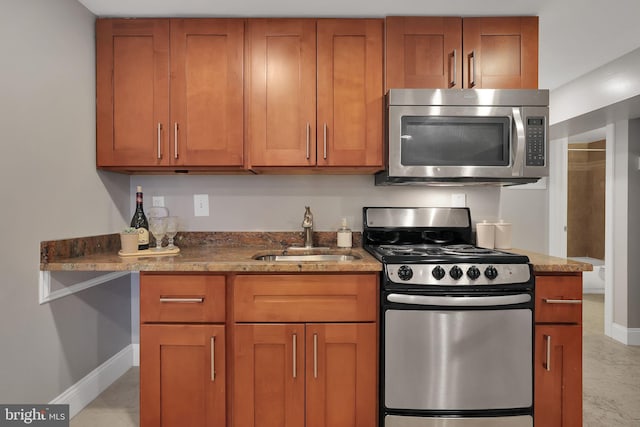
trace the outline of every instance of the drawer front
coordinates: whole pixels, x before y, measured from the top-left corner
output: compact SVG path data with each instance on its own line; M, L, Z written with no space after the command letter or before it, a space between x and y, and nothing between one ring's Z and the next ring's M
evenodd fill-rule
M140 280L140 318L142 323L151 322L168 322L219 323L225 322L225 277L217 275L177 275L165 274L161 275L142 273Z
M378 274L357 274L311 275L295 274L297 275L237 275L233 285L234 299L234 314L236 322L307 322L376 321L378 302L377 298Z
M535 321L539 323L582 323L582 275L543 275L536 277L535 292L536 296L535 317Z

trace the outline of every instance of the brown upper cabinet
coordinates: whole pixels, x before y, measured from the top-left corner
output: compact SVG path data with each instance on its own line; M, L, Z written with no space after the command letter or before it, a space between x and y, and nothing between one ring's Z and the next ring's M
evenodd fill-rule
M493 17L471 18L447 17L386 17L386 89L397 88L525 88L536 89L538 85L538 17Z
M383 20L372 19L249 19L248 24L248 61L246 84L248 99L247 139L250 169L261 171L316 167L347 171L379 170L382 166Z
M123 170L159 170L193 168L239 169L243 167L243 79L244 19L98 19L96 23L97 65L97 166Z

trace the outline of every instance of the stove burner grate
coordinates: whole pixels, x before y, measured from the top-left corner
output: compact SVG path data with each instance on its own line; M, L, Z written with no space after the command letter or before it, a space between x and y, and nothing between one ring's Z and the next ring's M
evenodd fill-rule
M495 250L464 244L458 245L450 245L442 247L442 253L454 255L474 255L495 254Z

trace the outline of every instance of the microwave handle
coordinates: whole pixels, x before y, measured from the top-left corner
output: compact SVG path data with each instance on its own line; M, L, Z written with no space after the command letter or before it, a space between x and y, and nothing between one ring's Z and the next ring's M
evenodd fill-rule
M513 110L513 114L515 138L515 156L513 164L512 173L513 176L520 176L523 170L524 157L525 153L525 129L520 109L514 106Z

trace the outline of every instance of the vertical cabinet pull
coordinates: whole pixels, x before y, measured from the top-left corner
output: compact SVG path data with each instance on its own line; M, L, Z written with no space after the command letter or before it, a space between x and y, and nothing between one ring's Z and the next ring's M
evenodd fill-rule
M327 157L327 123L324 123L323 130L324 149L324 155L323 157L326 161Z
M161 133L162 127L161 123L158 123L157 128L157 158L159 161L162 157L161 152Z
M313 360L314 378L318 378L318 334L314 332L313 337Z
M293 356L292 371L292 375L295 380L297 377L297 334L294 333L292 336L292 342L293 352L292 350Z
M174 127L174 159L178 159L178 124L179 123L175 122Z
M547 371L551 371L551 337L550 335L544 335L546 353L545 360L545 366L544 366Z
M211 355L211 381L215 381L215 338L213 335L210 339Z
M470 68L471 66L470 75L469 88L472 88L476 86L476 54L475 50L473 50L470 55Z
M454 48L452 57L453 65L450 69L452 69L452 77L450 80L449 87L455 87L457 83L457 49L455 49Z
M310 159L310 124L308 121L306 124L306 159Z

